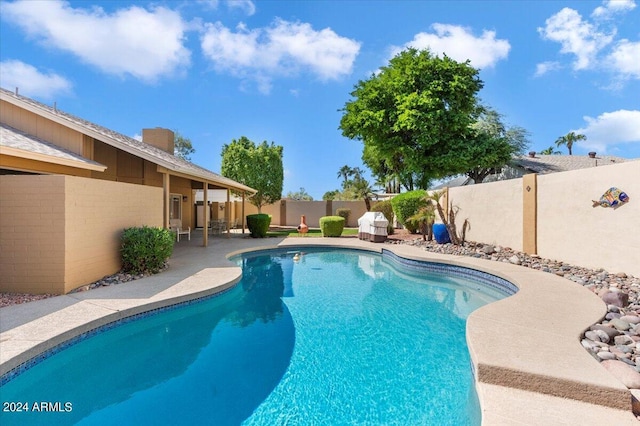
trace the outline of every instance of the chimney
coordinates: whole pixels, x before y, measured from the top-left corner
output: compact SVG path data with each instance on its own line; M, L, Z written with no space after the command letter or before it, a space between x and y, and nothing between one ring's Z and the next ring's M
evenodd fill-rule
M596 158L596 152L589 152L588 154L589 158Z
M535 158L535 156L536 152L534 151L530 151L528 154L530 158Z
M174 132L168 129L158 127L151 129L142 129L142 140L143 142L156 147L160 149L173 155L174 153Z

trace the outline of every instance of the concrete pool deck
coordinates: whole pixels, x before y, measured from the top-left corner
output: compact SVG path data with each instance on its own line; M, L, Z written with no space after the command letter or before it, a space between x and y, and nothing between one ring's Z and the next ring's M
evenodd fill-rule
M353 238L285 238L251 239L235 233L230 238L218 237L210 239L209 247L203 248L197 235L177 244L168 269L160 274L123 284L70 294L0 309L0 376L45 351L80 334L125 317L215 293L232 286L240 279L241 269L228 261L226 256L240 251L281 246L339 246L380 252L383 248L409 259L433 261L477 269L506 279L520 287L517 294L474 311L468 319L467 337L477 379L477 387L485 425L523 424L537 425L602 424L632 425L639 424L631 412L631 393L580 346L581 333L605 314L607 308L598 297L577 284L553 275L509 264L466 257L433 254L409 245L374 244Z

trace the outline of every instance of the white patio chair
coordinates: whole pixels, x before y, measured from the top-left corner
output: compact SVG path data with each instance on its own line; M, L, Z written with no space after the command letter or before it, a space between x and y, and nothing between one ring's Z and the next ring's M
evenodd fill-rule
M180 240L180 236L183 235L187 235L188 237L189 242L190 240L190 231L191 231L190 227L187 227L187 229L182 228L182 223L180 219L171 219L170 222L170 227L171 231L176 233L177 242L181 241Z

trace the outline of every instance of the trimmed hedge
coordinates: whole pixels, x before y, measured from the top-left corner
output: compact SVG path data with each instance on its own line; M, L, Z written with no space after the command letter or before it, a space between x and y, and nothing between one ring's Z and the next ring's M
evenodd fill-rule
M412 223L407 219L414 215L423 207L427 206L426 195L426 190L415 190L399 194L390 200L393 207L393 210L399 222L411 233L415 233L419 226L415 223Z
M246 216L247 222L247 226L250 232L251 238L265 238L268 232L272 216L268 214L252 214Z
M345 220L345 224L347 224L348 223L351 212L351 209L347 208L339 208L337 209L336 210L336 215L344 218Z
M340 216L325 216L320 218L319 222L321 230L323 237L340 237L344 228L345 222L345 218Z
M121 249L122 267L125 272L136 274L153 273L157 273L165 266L166 262L172 253L174 245L174 237L170 230L161 228L144 227L134 227L125 229L122 235L121 242Z
M389 199L388 200L380 201L372 205L371 211L378 212L382 212L385 217L388 221L388 225L387 230L388 235L392 235L394 232L394 228L393 224L394 214L392 205Z

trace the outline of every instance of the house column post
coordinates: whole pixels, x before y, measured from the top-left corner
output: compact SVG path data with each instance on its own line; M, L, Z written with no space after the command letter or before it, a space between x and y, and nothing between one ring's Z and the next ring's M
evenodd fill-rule
M242 193L242 197L241 216L242 230L242 234L245 234L245 197L246 193L244 190Z
M230 191L229 187L228 189L227 187L226 194L226 199L225 212L227 217L226 218L226 230L227 238L230 238L230 229L231 223L230 225L231 216Z
M207 182L203 182L203 209L204 215L203 238L203 247L208 247L208 232L209 222L211 218L209 217L210 213L210 209L208 203L208 186Z
M170 226L170 177L169 173L163 173L163 186L164 208L164 213L163 217L164 223L164 228L169 230Z

